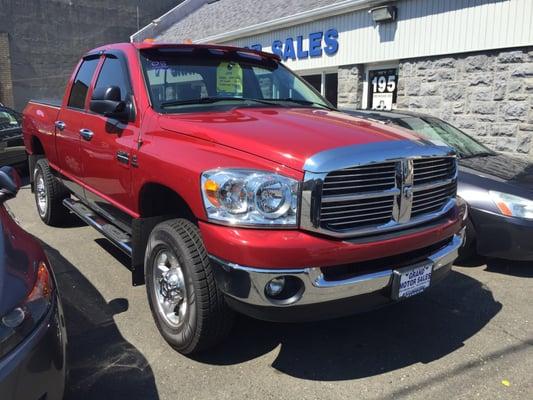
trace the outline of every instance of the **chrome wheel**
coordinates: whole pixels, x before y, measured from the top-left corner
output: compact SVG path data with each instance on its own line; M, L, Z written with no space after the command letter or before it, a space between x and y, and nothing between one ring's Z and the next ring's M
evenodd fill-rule
M168 325L173 327L177 327L184 321L187 310L187 293L185 280L182 269L176 256L169 249L163 249L156 255L153 267L153 286L157 303L158 312Z
M39 171L36 178L36 185L35 187L38 211L40 216L42 217L46 214L48 202L46 186L44 180L42 173Z

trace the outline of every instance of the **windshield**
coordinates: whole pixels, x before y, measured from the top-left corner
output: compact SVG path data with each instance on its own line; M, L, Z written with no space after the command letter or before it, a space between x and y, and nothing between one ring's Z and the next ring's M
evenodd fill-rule
M0 130L7 129L17 128L20 127L20 123L21 123L19 116L13 112L3 109L0 108Z
M459 157L466 158L470 157L491 155L495 153L472 138L460 130L445 122L436 118L428 117L403 117L398 121L393 121L400 125L416 132L423 137L435 142L444 144L453 147L456 151Z
M221 110L236 107L312 107L332 109L332 106L304 81L275 60L243 51L224 51L215 49L195 48L164 48L141 51L142 66L153 107L160 112L172 113Z

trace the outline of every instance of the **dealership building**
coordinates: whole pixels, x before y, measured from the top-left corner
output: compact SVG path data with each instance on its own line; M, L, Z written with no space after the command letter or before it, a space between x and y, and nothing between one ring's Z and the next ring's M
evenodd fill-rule
M334 104L341 108L405 109L429 114L445 119L497 150L533 156L533 0L400 0L394 1L344 0L186 0L133 35L130 40L139 42L148 39L164 42L214 43L246 47L279 54L285 64L302 76Z

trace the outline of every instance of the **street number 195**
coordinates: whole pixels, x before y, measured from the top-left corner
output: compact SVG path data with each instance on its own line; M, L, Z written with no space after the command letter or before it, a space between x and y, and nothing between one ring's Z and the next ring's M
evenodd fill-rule
M396 87L396 76L394 75L389 75L388 77L382 76L377 76L372 79L373 91L374 93L378 92L382 93L386 91L389 92L394 92L394 91Z

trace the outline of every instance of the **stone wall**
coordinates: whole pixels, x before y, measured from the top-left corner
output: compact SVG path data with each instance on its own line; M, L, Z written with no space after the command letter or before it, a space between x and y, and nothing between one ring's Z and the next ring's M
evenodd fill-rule
M9 42L9 38L7 33L0 32L0 102L9 107L13 107L13 92L11 70L11 62Z
M430 114L441 118L455 125L495 150L523 154L533 158L533 46L518 49L440 57L422 58L400 61L397 109L403 109Z
M364 69L363 65L352 65L348 66L342 66L338 68L338 85L337 106L340 108L353 108L355 106L360 108L363 95Z

